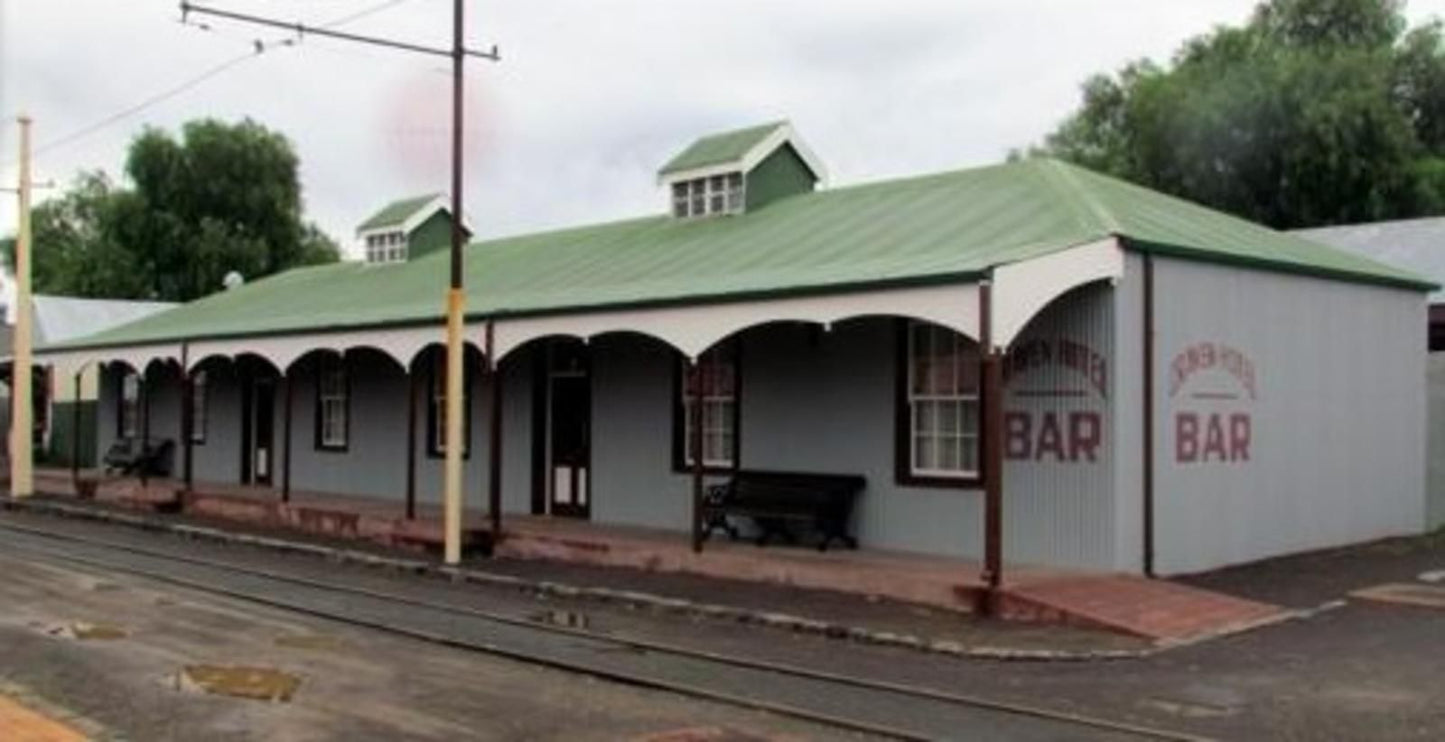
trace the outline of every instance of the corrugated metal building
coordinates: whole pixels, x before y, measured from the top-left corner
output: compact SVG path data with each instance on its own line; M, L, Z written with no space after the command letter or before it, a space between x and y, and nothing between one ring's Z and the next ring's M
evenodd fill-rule
M1407 268L1439 284L1445 283L1445 217L1424 218L1368 223L1301 230L1295 232L1303 237ZM1430 354L1427 359L1429 399L1428 410L1429 425L1427 455L1428 524L1431 529L1445 526L1445 291L1438 287L1429 294L1428 343Z
M699 487L751 469L859 474L867 480L852 527L863 547L981 557L998 548L1012 562L1173 574L1424 528L1424 348L1417 340L1431 283L1400 269L1246 222L1071 166L1045 159L843 188L826 188L824 166L786 123L704 137L661 169L669 215L472 244L468 250L467 509L689 531L697 524ZM294 270L78 341L46 347L41 356L67 371L105 363L100 446L122 437L167 437L182 442L186 487L215 481L426 502L439 493L444 446L438 369L444 254L409 255L405 229L368 234L370 262ZM423 224L436 215L407 213L391 221ZM491 462L491 431L500 431L502 458ZM494 464L502 467L497 489L485 486Z

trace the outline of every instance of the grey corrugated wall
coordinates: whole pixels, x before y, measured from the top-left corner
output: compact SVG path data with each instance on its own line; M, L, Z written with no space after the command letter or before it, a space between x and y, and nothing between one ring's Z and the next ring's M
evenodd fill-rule
M1006 559L1021 563L1112 569L1116 562L1115 477L1117 441L1113 410L1118 389L1114 379L1130 372L1115 365L1115 296L1117 292L1100 282L1073 290L1051 303L1030 322L1011 347L1005 399L1004 542Z
M1156 499L1157 570L1164 574L1190 572L1286 553L1420 531L1424 525L1425 367L1425 300L1424 293L1159 258L1156 262L1157 382L1155 393L1158 433ZM1227 445L1232 415L1249 416L1248 441L1231 461L1215 447L1208 460L1188 461L1190 436L1179 434L1179 414L1194 415L1203 432L1216 414ZM1243 355L1253 369L1255 392L1217 364L1172 384L1171 365L1181 352L1201 343ZM1209 439L1197 436L1196 459Z
M1428 527L1432 529L1445 526L1445 353L1433 353L1428 358L1429 414L1428 459Z

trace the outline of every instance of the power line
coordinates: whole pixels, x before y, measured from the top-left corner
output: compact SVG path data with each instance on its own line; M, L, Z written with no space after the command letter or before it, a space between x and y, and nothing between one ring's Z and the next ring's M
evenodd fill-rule
M37 147L34 153L38 155L84 138L119 121L146 109L182 94L242 63L259 55L265 49L261 49L232 58L210 68L202 73L183 82L175 87L117 112L92 124Z
M274 46L293 46L297 40L289 38L279 38L267 41L257 38L251 38L252 51L225 60L167 90L127 107L93 123L36 147L33 154L37 156L80 140L142 111L183 94L243 63L259 56ZM411 0L386 0L380 3L320 24L319 28L332 29L398 6ZM206 24L190 22L183 19L181 23L209 31L215 31ZM9 168L14 162L6 162L4 167Z

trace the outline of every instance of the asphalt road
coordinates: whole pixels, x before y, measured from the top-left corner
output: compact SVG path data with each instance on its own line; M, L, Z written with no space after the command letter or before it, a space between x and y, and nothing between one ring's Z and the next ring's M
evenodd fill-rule
M389 592L400 591L415 598L530 617L546 612L580 616L594 630L649 638L705 650L803 666L846 675L929 687L946 691L1231 740L1445 740L1445 687L1440 682L1440 668L1445 666L1445 611L1351 600L1311 617L1138 660L1083 663L1008 663L969 661L739 625L563 599L540 600L528 594L472 584L462 585L251 548L186 541L173 536L98 524L5 512L0 522L33 525L185 555L214 559ZM1445 567L1445 538L1404 540L1269 562L1202 576L1193 581L1218 589L1304 608L1345 598L1351 590L1384 582L1412 581L1419 572ZM946 738L968 738L973 728L966 722L939 735ZM837 731L812 729L803 738L835 738ZM427 648L450 658L475 654ZM0 606L14 603L0 590ZM682 703L668 693L654 696ZM11 663L0 653L0 669ZM1062 738L1081 738L1077 729ZM1011 729L994 738L1011 738Z
M312 559L287 559L267 567L291 578L283 580L215 565L225 564L255 570L254 553L188 544L172 539L155 540L143 546L155 555L6 529L0 542L0 559L96 573L110 579L140 575L163 580L167 590L223 590L232 598L264 602L269 609L341 619L393 633L430 638L459 648L498 653L535 664L640 684L655 684L722 699L734 699L740 706L799 712L844 721L858 729L899 732L913 738L1044 740L1083 739L1148 739L1156 737L1081 723L912 693L861 687L827 678L774 671L698 656L646 650L599 635L560 633L525 624L502 623L467 613L465 605L393 586L384 598L367 579L352 583L353 574ZM337 591L321 584L343 582L366 593ZM211 551L208 564L194 562L197 551ZM834 727L826 736L841 734L843 729Z

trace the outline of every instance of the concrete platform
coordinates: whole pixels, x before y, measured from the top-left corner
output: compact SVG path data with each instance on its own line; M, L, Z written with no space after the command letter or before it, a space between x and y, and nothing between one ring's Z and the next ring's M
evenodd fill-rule
M475 513L464 524L464 548L515 559L542 560L825 590L970 613L989 602L978 563L969 560L886 551L760 546L716 536L695 554L685 533L556 518L507 515L501 539L493 543L486 519ZM1100 628L1167 643L1180 643L1250 628L1286 616L1279 607L1168 581L1131 575L1049 569L1008 564L1003 592L990 602L999 615L1014 620ZM322 493L294 492L286 503L270 488L198 482L188 494L173 480L154 480L143 486L135 480L103 479L90 472L82 476L81 492L92 491L95 500L143 510L179 509L186 513L331 537L363 539L389 546L438 550L444 541L439 507L419 503L416 519L406 519L399 501ZM52 494L77 494L68 471L38 470L37 489Z

